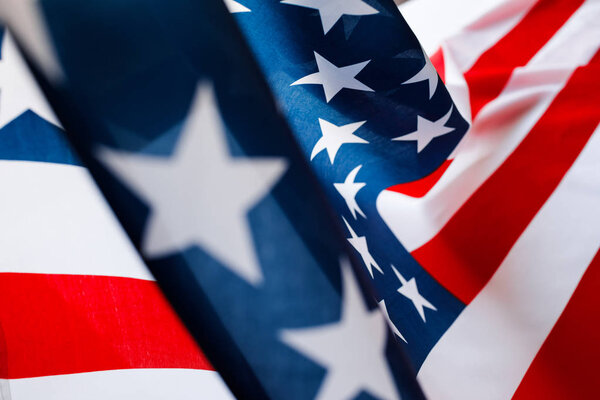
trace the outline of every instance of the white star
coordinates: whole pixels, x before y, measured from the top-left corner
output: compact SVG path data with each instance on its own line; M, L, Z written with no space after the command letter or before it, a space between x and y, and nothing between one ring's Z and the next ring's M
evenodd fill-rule
M430 121L420 116L417 116L417 130L411 133L391 139L397 141L417 141L417 153L421 152L433 139L454 131L456 129L444 126L448 121L454 107L451 106L450 110L441 118L435 121Z
M54 49L49 39L49 35L44 20L44 18L39 8L39 1L35 0L6 0L0 2L0 19L9 25L25 48L28 54L36 64L45 74L47 78L56 82L63 79L63 73L55 54Z
M262 274L253 244L252 234L247 219L247 214L271 189L281 177L286 169L286 162L281 158L262 157L244 158L231 156L228 149L225 130L217 106L212 87L206 85L200 85L174 151L170 157L145 155L106 149L102 149L98 157L151 207L151 211L142 240L142 252L152 258L174 253L196 244L224 265L252 284L259 284L262 280Z
M316 9L319 11L323 28L325 35L330 30L343 15L350 15L359 16L370 15L380 13L362 0L285 0L281 3Z
M390 327L395 335L396 335L406 343L408 342L406 340L395 325L392 321L389 315L386 304L384 299L379 302L379 306L383 313Z
M370 60L355 64L339 68L315 52L314 53L319 72L308 75L292 83L290 86L306 84L322 84L326 98L327 103L338 93L345 88L371 92L375 91L354 78L356 75L363 70Z
M311 154L311 160L324 149L326 149L331 163L333 164L336 154L342 145L348 143L367 143L369 142L353 134L357 130L367 121L356 122L341 126L337 126L329 122L319 118L319 123L322 134L322 136L316 143Z
M351 237L347 239L352 246L358 251L372 278L374 277L372 268L373 267L383 274L383 272L374 259L370 253L368 247L366 239L364 236L358 237L344 217L342 217L351 235Z
M328 370L316 396L317 400L337 400L354 398L363 390L381 399L395 399L399 398L385 355L387 336L387 328L385 318L378 309L368 310L359 287L347 261L343 261L341 266L343 290L340 321L320 326L300 329L289 329L281 332L281 340Z
M4 36L2 43L2 57L0 60L0 129L16 118L24 112L28 110L35 112L38 116L59 127L60 124L47 102L36 83L33 76L21 55L10 33L6 30Z
M430 100L433 96L437 87L439 78L437 72L434 67L429 58L423 50L423 55L426 62L423 68L415 75L401 84L408 84L415 83L427 80L429 89L429 98Z
M224 0L227 7L230 13L250 12L251 10L234 0Z
M362 165L359 165L350 172L345 179L344 183L334 183L333 185L344 199L350 211L355 219L357 218L356 213L358 212L362 217L366 218L365 214L361 210L356 201L356 196L359 190L364 187L367 183L355 183L354 181Z
M417 285L416 281L414 277L407 281L404 278L396 268L392 264L392 269L400 281L402 285L397 290L398 292L410 300L411 300L414 306L424 322L426 322L424 307L432 310L437 311L437 308L434 306L420 294Z

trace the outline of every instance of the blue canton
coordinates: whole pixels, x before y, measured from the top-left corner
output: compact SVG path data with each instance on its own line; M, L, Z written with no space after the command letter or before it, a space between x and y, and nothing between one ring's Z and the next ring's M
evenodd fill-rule
M350 245L362 261L364 274L375 289L377 300L389 315L397 335L417 370L433 346L465 306L431 277L401 245L380 216L376 207L378 195L391 186L420 179L433 171L445 161L467 130L468 125L456 109L446 89L392 0L241 0L242 5L252 11L235 15L291 126L294 134L342 221Z

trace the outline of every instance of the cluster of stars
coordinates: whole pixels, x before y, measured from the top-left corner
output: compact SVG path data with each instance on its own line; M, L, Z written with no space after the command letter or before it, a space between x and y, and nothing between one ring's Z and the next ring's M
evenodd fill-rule
M329 104L343 90L374 92L373 88L356 78L369 64L372 60L367 60L351 65L339 66L333 61L314 51L314 55L317 71L294 81L290 86L307 85L322 85L325 101ZM377 10L362 0L285 0L280 3L314 9L319 13L325 36L344 15L363 16L378 14ZM318 117L319 126L322 135L315 144L310 156L313 161L321 151L326 151L331 165L334 165L342 145L354 144L369 145L368 141L355 134L368 121L358 121L340 126ZM431 121L421 116L417 116L417 130L392 139L396 141L416 141L416 151L420 154L434 139L455 130L446 126L452 112L451 107L447 114L435 121ZM286 332L285 341L326 367L331 358L329 352L324 351L327 347L318 345L323 327ZM357 182L357 177L363 165L357 165L347 175L343 182L334 182L333 185L344 201L354 220L367 217L359 205L356 198L359 191L366 186L367 182ZM392 269L400 283L397 292L412 302L421 319L426 323L425 308L436 311L436 307L421 295L414 277L408 280L392 265ZM384 275L383 270L370 252L366 237L358 235L346 218L342 217L350 236L347 240L358 253L373 280L375 271ZM438 75L427 56L423 53L426 63L418 73L403 83L407 85L427 81L429 100L433 97L438 85ZM394 334L406 342L405 338L390 319L385 300L381 300L379 304L382 314L389 324ZM330 377L321 389L322 398L330 398L329 393L332 385ZM344 290L348 290L345 281ZM333 342L327 344L335 347ZM337 394L343 393L338 389ZM366 389L371 387L363 385Z
M313 84L322 85L326 102L330 103L343 89L369 92L375 91L355 77L370 64L369 60L350 65L339 67L319 53L313 52L318 71L294 81L290 86ZM285 0L281 3L314 9L318 10L325 36L343 15L365 16L379 13L376 9L361 0ZM333 166L341 146L349 144L368 144L368 141L355 134L368 121L361 121L340 126L320 118L318 120L322 135L314 145L311 155L311 161L325 149ZM392 139L394 141L416 141L416 150L419 154L436 138L455 130L445 125L448 121L453 110L452 106L447 113L439 119L432 121L417 115L417 130ZM359 192L368 183L355 181L363 165L358 165L349 172L343 182L336 182L332 184L343 199L354 220L367 217L359 205L356 198ZM397 292L411 301L422 320L426 322L424 308L436 310L434 306L420 294L414 277L407 281L394 266L391 266L400 283ZM347 240L359 254L372 279L376 278L373 271L384 274L383 270L370 252L367 241L367 237L358 235L346 218L342 217L350 236ZM406 85L426 81L429 99L433 97L438 85L438 74L424 52L425 65L419 72L402 84ZM390 319L385 300L380 300L380 307L391 326L392 331L402 340L407 341Z
M344 275L343 286L344 296L341 321L329 327L324 326L292 330L286 330L283 335L283 340L320 364L328 368L328 375L319 392L318 398L340 398L341 394L347 395L358 393L343 391L345 384L341 383L342 376L347 378L352 375L339 374L345 364L331 361L340 359L342 353L348 353L347 347L342 351L336 352L336 340L341 338L330 331L339 329L345 318L348 296L348 277ZM367 60L353 64L340 66L315 50L313 54L316 63L317 71L300 78L290 84L290 86L313 85L321 85L326 103L331 103L342 90L349 90L368 92L375 91L356 77L372 62ZM325 151L331 165L334 165L342 147L349 144L368 145L368 141L356 134L367 122L366 120L339 125L318 117L321 136L314 145L309 159L314 160L320 153ZM379 14L377 10L362 0L282 0L282 4L318 10L325 36L344 15L365 16ZM451 107L445 116L433 122L418 115L416 131L396 137L392 141L412 141L416 143L416 150L419 154L436 138L455 130L445 126L452 112ZM368 184L356 180L363 165L356 165L347 175L343 182L333 182L334 187L343 199L353 219L368 218L356 200L358 192ZM436 311L436 307L421 295L414 277L408 280L393 266L391 267L400 283L397 292L411 301L422 320L426 321L424 308ZM369 250L367 238L356 233L346 218L342 217L350 236L347 240L359 254L372 279L376 273L385 274ZM433 97L438 85L438 74L424 53L426 62L423 68L415 75L403 83L407 85L427 81L429 100ZM390 319L385 301L381 300L379 304L383 317L389 324L394 334L404 341L407 341ZM395 398L397 394L389 382L383 386L389 388L385 394L373 390L372 394L378 394L385 398ZM361 388L374 389L364 377L359 382ZM380 356L377 365L382 365L385 361ZM343 339L342 343L347 346L348 341ZM386 374L378 374L380 380ZM341 273L346 274L344 265ZM357 343L356 349L363 345Z

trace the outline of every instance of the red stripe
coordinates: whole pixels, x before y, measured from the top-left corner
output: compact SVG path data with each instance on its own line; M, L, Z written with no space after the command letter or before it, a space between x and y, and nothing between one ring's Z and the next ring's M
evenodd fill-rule
M532 399L558 400L563 399L590 399L598 397L598 361L600 357L600 315L597 310L600 300L600 251L593 260L565 309L525 375L513 398L517 400Z
M473 120L483 107L498 96L508 81L513 71L517 67L526 65L531 59L582 4L584 0L540 0L512 30L481 56L473 66L464 75L469 88Z
M578 155L597 126L600 119L600 88L599 73L600 53L597 53L589 65L576 70L567 84L529 134L497 171L475 192L433 239L412 253L425 269L444 286L465 303L469 303L489 280L520 235L555 189Z
M443 52L441 48L439 48L430 58L430 60L435 69L437 70L438 74L443 82L445 83L445 62Z
M94 276L29 274L2 273L0 277L0 355L0 378L19 378L116 369L141 368L179 368L212 369L210 365L165 300L154 282L128 278Z
M388 190L404 194L416 198L420 198L426 195L429 191L441 178L452 162L452 160L446 160L440 167L429 175L416 181L395 185L387 189Z

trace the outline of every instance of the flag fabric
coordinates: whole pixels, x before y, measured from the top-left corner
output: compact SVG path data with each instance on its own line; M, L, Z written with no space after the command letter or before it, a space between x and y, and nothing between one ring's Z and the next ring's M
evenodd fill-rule
M494 6L463 28L439 40L431 39L431 51L437 41L442 47L431 57L461 111L473 124L460 145L421 197L411 197L401 191L386 191L390 226L418 262L467 306L432 349L418 371L419 379L430 398L458 399L503 398L585 399L597 397L594 360L598 357L599 322L595 310L599 302L597 291L600 266L600 215L597 210L600 198L600 82L598 78L600 71L600 1L523 0L519 1L492 1ZM440 1L428 0L412 4L412 27L425 27L430 8L449 6ZM454 6L466 9L472 0L458 0Z
M344 223L348 240L363 262L379 302L388 315L416 369L425 393L436 399L495 399L541 397L568 398L571 391L589 399L594 392L593 366L583 356L599 337L593 326L569 323L583 312L594 313L588 301L600 244L598 124L600 113L598 90L599 1L544 0L491 2L468 9L473 0L439 6L482 16L442 44L443 51L431 57L444 76L456 103L454 107L431 64L408 37L397 32L398 25L378 16L394 14L386 2L286 0L280 3L248 0L242 2L251 12L235 14L306 155ZM423 7L423 29L435 30L428 16L437 8L429 0ZM580 354L562 350L571 337L584 339ZM473 123L464 140L455 148L465 129L459 112ZM559 380L557 389L546 381L558 375L573 376L569 381ZM560 371L565 364L579 364L572 374ZM578 304L569 315L567 303Z
M233 398L166 301L85 169L64 138L61 125L45 100L19 51L11 34L3 30L0 51L0 206L0 400L160 399Z
M304 152L342 223L347 240L361 261L363 273L374 289L378 303L392 324L392 328L416 367L420 365L428 352L464 308L464 304L429 275L406 250L382 218L378 197L385 189L428 176L447 160L468 127L417 40L391 0L363 1L321 1L300 0L274 1L241 1L251 12L235 14ZM418 193L421 189L417 183L412 189Z
M428 55L432 56L439 48L442 41L466 28L502 3L506 3L506 0L487 0L483 1L473 0L454 0L445 2L438 0L411 0L399 6L399 10L417 37ZM437 69L440 64L435 64Z
M13 8L4 9L12 25L36 28L16 32L53 106L67 128L66 133L87 166L162 289L233 393L241 398L305 399L356 398L423 399L412 368L364 280L363 272L344 238L339 224L278 108L260 71L227 9L220 1L195 2L186 0L137 2L119 0L98 2L42 1L36 3L8 2ZM410 31L390 4L390 18L400 34L410 35ZM448 101L445 119L466 126ZM244 11L240 2L226 2L231 11ZM345 70L357 76L364 63ZM349 84L364 88L353 76ZM413 36L409 36L413 48L418 46Z
M81 4L65 0L7 10L22 42L76 145L127 231L181 316L236 394L247 397L322 398L336 397L417 398L422 396L411 376L416 374L426 394L432 399L593 398L598 334L595 312L600 240L600 214L598 61L600 2L596 0L493 0L489 2L424 0L409 2L412 27L431 31L424 50L436 49L435 20L440 19L441 49L428 57L390 0L344 0L224 1L242 30L275 97L279 115L240 36L218 4L193 5L183 2ZM367 296L362 297L344 255L335 223L328 219L332 209L348 241L350 261ZM456 20L447 7L469 10ZM381 331L381 316L388 320L392 333ZM191 221L201 221L211 230L193 229ZM311 182L305 163L316 173L318 185ZM406 364L398 343L413 365ZM286 122L302 152L297 151ZM214 133L200 137L195 131ZM373 311L376 302L383 314Z

